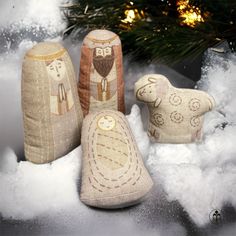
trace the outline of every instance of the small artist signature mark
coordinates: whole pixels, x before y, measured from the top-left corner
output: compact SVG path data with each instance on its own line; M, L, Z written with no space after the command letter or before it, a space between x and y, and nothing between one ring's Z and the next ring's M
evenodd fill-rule
M222 221L222 213L219 211L221 210L215 209L211 211L209 215L210 222L214 224L220 224Z

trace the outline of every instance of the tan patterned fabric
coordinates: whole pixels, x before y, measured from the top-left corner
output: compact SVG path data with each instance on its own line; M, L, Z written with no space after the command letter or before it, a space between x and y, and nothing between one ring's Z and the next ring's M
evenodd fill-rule
M78 95L76 81L73 66L70 58L66 50L59 43L44 42L36 45L25 54L22 69L22 104L24 127L24 146L26 159L35 163L45 163L50 162L66 154L80 144L80 136L83 117Z
M147 104L149 111L149 122L148 133L152 141L163 143L187 143L200 140L202 132L203 118L204 113L212 110L215 105L213 97L202 91L190 89L180 89L172 86L167 78L162 75L156 74L150 74L142 77L135 84L135 94L137 99Z
M144 165L139 151L125 116L121 112L109 110L100 111L87 115L83 123L82 132L82 149L83 153L82 170L82 182L80 195L81 201L88 205L103 208L115 208L122 207L134 204L141 200L149 191L152 187L153 183Z
M125 109L124 100L124 87L123 76L122 53L120 38L113 32L105 30L93 30L85 38L81 49L80 72L79 77L78 90L82 108L85 116L90 112L97 111L103 109L107 109L118 110L124 113Z

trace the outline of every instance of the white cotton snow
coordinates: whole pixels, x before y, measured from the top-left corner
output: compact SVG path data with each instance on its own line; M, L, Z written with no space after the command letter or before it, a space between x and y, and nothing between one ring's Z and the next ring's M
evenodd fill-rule
M78 190L77 181L79 177L81 149L77 147L73 152L69 153L66 157L59 159L50 164L36 165L29 162L21 162L16 165L16 157L13 161L12 151L7 151L1 160L0 181L0 213L5 218L28 220L26 219L33 219L41 215L54 214L61 212L67 209L78 205Z
M4 151L1 159L0 160L0 173L10 174L15 172L17 168L17 157L11 148L7 147Z
M169 201L178 201L196 224L203 226L209 223L209 214L214 209L220 209L226 204L232 204L236 209L236 149L235 145L236 135L236 127L235 123L236 113L236 59L233 55L227 59L209 53L208 62L203 68L203 76L197 87L208 92L215 97L217 105L216 109L206 115L203 140L200 144L151 144L141 122L147 119L144 115L141 120L140 110L137 105L132 106L131 114L127 116L130 126L137 141L140 150L155 181L163 187ZM75 233L79 223L83 218L87 226L99 224L103 227L104 222L112 223L112 219L117 218L117 228L129 225L133 231L135 226L133 219L137 213L128 211L121 213L117 212L107 213L100 213L86 207L79 201L78 184L80 173L81 148L77 148L65 157L55 161L51 164L37 165L27 162L17 162L16 154L10 149L6 149L0 155L0 215L7 219L28 220L47 215L52 223L55 215L55 225L69 221L67 228L74 228ZM9 0L1 2L0 29L14 33L18 36L26 31L36 34L42 33L42 37L36 38L60 41L59 33L65 28L65 23L62 18L59 6L65 1L59 0L25 0L21 1ZM6 143L0 143L0 148L8 143L11 147L18 142L20 147L24 143L18 123L21 118L20 109L20 91L21 63L24 53L35 44L35 37L30 40L20 40L16 50L0 55L0 62L1 99L2 103L7 102L11 105L4 108L4 113L0 113L0 135L5 137ZM134 68L129 64L128 78L136 70L135 77L155 69L152 67L146 68ZM184 235L185 231L182 226L173 224L172 230L179 229L179 235ZM126 84L131 95L133 81L127 78ZM11 49L12 38L6 38L6 48ZM79 53L75 50L71 50L74 57L78 57ZM161 230L160 235L167 235L165 230ZM153 236L159 233L154 229ZM159 201L152 196L152 201ZM130 95L129 101L133 102Z
M208 113L205 120L203 143L183 144L151 144L144 129L139 109L137 105L132 106L131 114L127 116L130 126L137 141L140 150L155 181L161 184L169 201L178 201L196 224L203 226L209 222L209 214L214 209L220 209L226 204L232 204L236 209L236 150L235 145L236 133L235 118L236 112L234 92L236 84L234 73L236 73L235 56L227 60L216 56L208 55L213 63L204 67L204 75L199 84L200 88L208 92L215 97L217 104L215 111ZM35 165L28 162L17 163L14 153L8 149L2 157L0 175L0 211L3 218L24 219L32 219L41 215L63 211L69 208L75 209L83 215L88 211L79 200L77 181L80 171L80 162L81 154L78 148L67 156L56 161L51 164L41 165ZM1 58L8 62L5 67L0 67L0 71L8 76L6 81L16 81L20 72L7 74L10 67L17 71L20 67L19 62L26 49L30 47L35 43L28 41L22 41L16 54L10 54Z
M146 159L147 156L149 151L150 141L147 134L144 130L141 117L140 114L140 110L137 105L133 105L130 115L127 115L127 118L130 124L130 126L138 144L138 147L144 159Z
M200 226L203 226L209 223L209 216L211 211L215 209L222 209L226 204L230 204L236 208L236 148L235 144L236 136L236 127L235 123L236 113L236 99L235 95L236 89L236 57L232 56L228 59L209 53L208 56L209 63L203 69L203 75L201 80L198 85L201 89L206 91L214 97L217 105L214 111L206 115L204 127L204 134L202 143L184 144L153 144L150 146L148 159L147 163L156 181L160 181L170 201L178 200L194 222ZM141 134L133 133L138 136L136 140L140 140Z
M40 30L40 28L45 29L51 34L59 32L65 28L65 22L62 18L62 15L59 7L63 4L64 0L49 0L51 1L45 0L20 0L22 1L14 0L10 0L6 1L1 1L0 27L3 28L11 29L12 31L16 31L23 28L29 30L36 27L36 30Z

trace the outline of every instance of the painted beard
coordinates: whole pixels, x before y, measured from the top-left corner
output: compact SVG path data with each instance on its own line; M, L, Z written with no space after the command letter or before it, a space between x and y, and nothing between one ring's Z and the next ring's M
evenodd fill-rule
M93 63L94 67L100 76L101 75L104 79L109 74L112 68L114 61L114 52L112 47L111 50L111 55L101 56L102 55L97 56L96 54L96 50L94 50L93 55Z

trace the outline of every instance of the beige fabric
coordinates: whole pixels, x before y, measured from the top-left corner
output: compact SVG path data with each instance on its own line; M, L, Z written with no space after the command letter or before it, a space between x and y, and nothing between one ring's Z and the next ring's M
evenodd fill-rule
M115 208L122 207L134 204L142 199L151 188L153 183L144 165L139 151L126 119L124 115L117 111L105 110L100 112L96 112L92 114L87 115L83 123L82 132L82 149L83 153L82 170L82 181L80 197L81 201L88 205L103 208Z
M173 87L170 83L167 78L162 75L156 74L151 74L141 77L135 84L135 94L137 99L147 104L149 111L149 122L148 133L152 141L163 143L187 143L199 140L201 139L204 112L205 113L212 110L215 105L214 98L202 91L190 89L181 89Z
M78 96L75 76L73 66L69 56L65 49L59 43L44 42L36 45L25 54L22 69L22 104L24 127L24 146L26 159L35 163L45 163L50 162L66 154L80 144L80 135L83 116Z
M121 43L117 34L107 30L92 30L84 39L81 51L80 70L78 88L79 95L84 115L86 115L90 112L98 111L102 109L112 109L124 112L125 108L124 103L124 85L123 76L122 53Z

